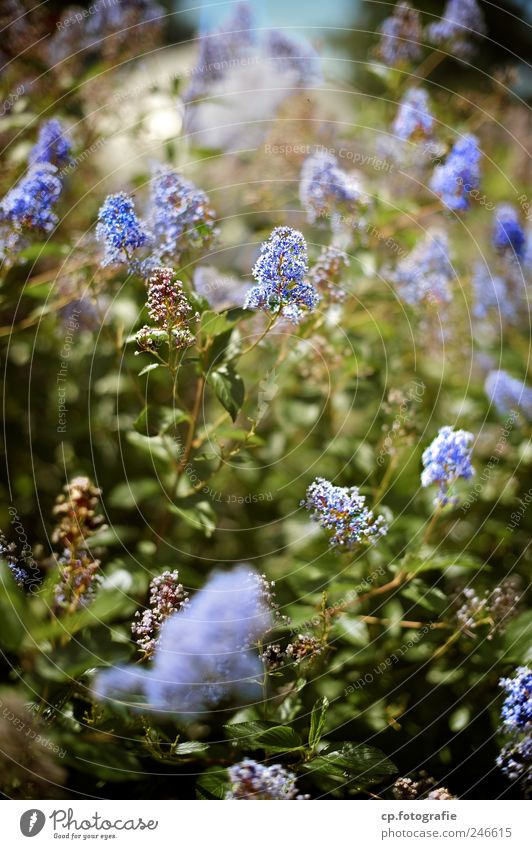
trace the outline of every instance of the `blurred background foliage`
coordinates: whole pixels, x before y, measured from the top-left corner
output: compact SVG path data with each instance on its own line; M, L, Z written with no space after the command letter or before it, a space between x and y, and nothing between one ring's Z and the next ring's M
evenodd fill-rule
M141 39L84 52L49 69L36 46L24 52L25 36L13 22L2 51L10 59L2 83L5 100L23 83L24 91L0 118L3 193L17 180L43 118L62 117L75 141L75 155L88 151L65 181L59 226L51 239L26 247L23 262L4 273L0 314L4 394L2 525L9 541L30 545L45 589L26 597L3 571L1 599L4 705L30 723L24 704L33 703L32 723L52 744L6 755L23 768L6 771L6 796L203 797L224 792L223 772L240 752L282 761L300 774L298 785L313 796L366 797L374 782L386 798L396 777L424 768L459 797L520 796L495 766L500 705L498 678L530 660L532 620L524 599L511 624L492 633L490 622L463 629L456 617L460 586L469 585L482 597L511 573L529 585L532 514L525 509L517 527L509 529L510 516L529 487L532 454L525 420L512 427L495 464L468 508L445 511L428 542L416 552L406 584L333 618L325 651L271 684L273 721L299 736L229 745L218 720L198 739L168 723L92 703L88 691L94 667L136 659L130 628L133 612L145 605L150 578L177 567L181 582L193 593L214 566L246 561L275 582L276 600L294 632L320 633L322 605L336 605L373 573L378 585L394 579L406 550L418 545L431 512L432 493L420 489L421 453L443 425L454 422L475 434L474 464L478 481L497 447L505 421L485 400L480 354L526 379L529 353L528 315L519 328L497 326L486 336L471 321L473 262L489 253L491 213L475 202L466 221L443 213L412 170L380 166L379 137L389 132L409 71L384 71L373 59L377 27L392 9L389 3L257 3L263 26L295 28L319 46L329 87L289 94L260 138L218 150L199 146L184 130L181 97L197 53L196 30L215 27L226 10L205 5L191 14L166 2L167 18L156 35L146 26ZM219 219L220 239L205 255L182 257L176 272L192 292L197 264L234 277L234 293L246 291L260 244L276 225L287 224L304 232L313 262L330 236L326 228L308 224L297 195L304 153L270 154L268 144L348 149L371 197L367 230L354 235L342 284L348 300L309 333L276 326L261 346L237 364L247 392L235 423L226 418L191 456L195 476L209 480L207 493L194 494L186 477L175 495L165 431L184 439L187 424L176 416L164 368L137 376L150 357L137 357L131 337L144 321L145 283L127 272L96 269L93 234L99 208L109 191L130 190L142 209L153 159L181 170L207 192ZM496 204L529 192L530 4L481 2L489 32L471 63L441 62L427 80L441 141L447 145L457 129L475 131L485 152L481 191ZM105 525L90 542L102 565L103 582L92 605L66 619L49 615L54 580L53 505L67 480L86 474L99 486ZM448 226L456 277L454 309L442 340L417 311L399 301L385 273L431 224ZM390 533L372 548L340 556L300 507L307 486L318 474L344 486L356 484L390 521ZM311 710L327 698L325 765L295 754L308 739ZM236 327L232 344L243 346L262 329L261 320L238 310L238 298L229 304ZM53 33L65 5L49 1L30 18L37 32ZM57 383L68 344L66 432L59 432ZM199 435L225 411L210 387L201 406ZM179 376L184 407L193 407L196 366L191 361ZM382 466L377 462L386 434L400 420L398 439ZM331 756L344 743L378 748L394 765L370 749ZM427 20L441 12L441 3L417 4ZM430 622L437 625L402 652L405 642ZM261 720L246 711L228 715L232 722ZM414 379L424 386L418 400L407 399ZM464 501L476 480L461 487ZM190 773L204 774L197 787Z

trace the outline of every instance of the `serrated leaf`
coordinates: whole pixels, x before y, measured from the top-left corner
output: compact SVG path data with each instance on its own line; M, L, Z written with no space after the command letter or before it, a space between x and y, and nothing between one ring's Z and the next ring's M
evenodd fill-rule
M344 743L337 747L330 746L306 764L305 768L311 771L317 771L336 781L344 782L348 779L352 780L359 786L369 785L380 781L397 772L395 765L378 748L361 744Z
M276 751L288 751L301 748L303 744L301 737L289 726L278 725L261 721L251 721L249 722L232 724L224 726L225 731L232 740L245 748L265 748Z
M202 753L207 751L209 747L208 744L197 741L186 741L188 742L179 743L174 749L175 754L183 756L186 755L190 755Z
M196 794L199 799L210 800L225 800L229 786L229 781L227 771L214 768L203 773L198 779L196 785Z

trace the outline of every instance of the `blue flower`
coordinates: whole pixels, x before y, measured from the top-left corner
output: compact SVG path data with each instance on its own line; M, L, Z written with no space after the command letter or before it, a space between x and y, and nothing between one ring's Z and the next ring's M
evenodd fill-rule
M438 435L422 454L422 462L424 467L421 477L421 483L424 488L437 483L439 490L434 503L442 506L450 502L454 503L457 498L448 496L450 489L459 478L468 479L474 475L474 470L471 463L472 448L470 446L474 438L472 433L462 430L455 431L450 425L440 428Z
M497 764L511 781L520 781L526 794L532 790L532 670L526 666L521 666L516 669L514 677L502 679L499 684L506 692L506 697L501 711L502 729L508 740L497 758Z
M234 765L228 769L231 787L227 794L225 799L240 800L299 800L307 798L297 795L296 780L296 776L277 763L267 766L247 758L241 762Z
M532 421L532 389L517 379L512 377L506 372L502 370L489 371L485 383L485 391L488 398L502 415L508 414L512 410L520 410L528 421Z
M323 478L319 477L307 488L306 497L300 504L311 512L311 518L324 528L333 532L330 541L331 546L350 549L358 543L373 543L388 532L387 526L382 515L374 519L373 513L365 506L365 497L360 494L357 486L347 487L336 486Z
M335 156L325 151L318 151L304 161L301 174L300 189L300 200L306 211L308 222L315 223L318 218L326 217L331 218L333 228L342 218L335 215L339 210L346 211L353 211L354 205L361 201L362 193L353 178L339 167Z
M322 82L322 76L320 58L310 43L302 38L275 29L267 31L265 41L266 51L269 58L280 72L289 72L295 76L295 85L302 88L317 86Z
M20 565L17 553L17 546L14 542L9 543L2 532L0 530L0 556L6 563L15 582L20 588L24 588L29 578L28 572Z
M108 196L99 210L96 236L99 241L103 242L105 249L103 265L130 263L134 251L148 242L148 236L135 213L133 199L123 191Z
M245 309L260 309L273 314L279 314L296 323L302 319L308 311L315 309L319 301L319 296L314 286L304 279L308 271L308 264L306 244L302 234L298 231L288 227L278 227L273 230L268 240L262 245L260 255L253 269L253 275L257 283L247 294L244 304Z
M30 152L29 157L29 162L33 165L39 163L50 163L58 168L67 165L71 162L70 152L72 146L70 141L67 137L60 122L56 119L51 119L43 124L40 129L37 142Z
M517 668L514 677L501 679L499 684L507 693L501 712L503 727L509 731L521 731L532 726L532 670L528 667L522 666Z
M470 205L468 195L479 187L480 179L479 161L481 156L476 137L472 135L465 135L455 143L444 164L436 166L430 184L431 188L452 211L467 210Z
M155 242L154 252L159 265L178 259L183 250L206 248L216 236L215 214L210 206L208 196L193 183L170 168L160 167L155 173L152 180L148 218Z
M502 204L495 210L494 219L492 240L494 248L501 254L508 252L510 256L519 259L523 257L526 246L526 236L520 223L518 214L514 207L508 204Z
M427 32L429 39L433 44L447 47L450 53L460 58L468 58L473 52L471 41L472 36L483 36L487 32L482 11L475 0L448 0L441 20L429 25Z
M399 109L392 128L395 135L402 140L408 140L414 137L429 136L433 129L434 119L429 109L429 102L427 92L420 88L409 88L400 102Z
M444 231L434 231L428 233L425 238L418 242L410 253L398 263L395 270L391 273L390 278L396 287L402 300L411 305L416 305L420 303L441 304L449 303L452 299L451 281L455 278L449 255L448 238Z
M177 715L183 723L209 713L220 705L241 704L260 698L263 666L257 651L251 648L271 626L271 615L265 604L259 578L243 565L227 573L215 572L204 587L189 602L167 618L162 625L156 650L149 671L143 672L136 666L119 667L100 673L95 682L94 691L97 698L110 699L129 693L144 697L147 704L141 709Z
M392 15L384 21L380 27L381 39L377 52L384 63L390 66L395 66L418 60L421 56L422 29L418 12L405 2L397 3Z

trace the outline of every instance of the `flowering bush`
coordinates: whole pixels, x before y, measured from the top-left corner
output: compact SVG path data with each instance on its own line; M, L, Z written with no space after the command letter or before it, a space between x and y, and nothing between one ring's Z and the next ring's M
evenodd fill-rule
M172 45L171 15L155 1L65 9L59 18L19 1L0 51L5 62L0 215L1 339L5 372L0 605L3 684L0 688L0 788L6 797L265 799L431 799L520 797L532 792L532 620L528 605L532 383L528 369L532 249L523 134L527 107L510 89L511 72L475 76L475 61L488 30L478 3L449 1L437 19L400 2L376 28L356 90L329 78L314 45L289 30L260 27L249 4L235 4L230 16L197 39L195 65L186 67L184 47ZM455 92L437 75L459 68L460 87ZM169 77L152 58L165 54L176 65Z

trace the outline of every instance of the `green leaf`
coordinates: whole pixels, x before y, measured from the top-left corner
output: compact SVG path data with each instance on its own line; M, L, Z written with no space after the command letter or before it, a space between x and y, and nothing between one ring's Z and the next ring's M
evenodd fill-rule
M330 703L326 697L317 700L312 709L310 726L308 742L311 749L314 750L317 746L322 736L325 723L326 714Z
M212 768L203 773L199 778L196 784L196 792L198 799L211 800L224 800L229 789L229 778L226 770L221 770L218 768Z
M506 649L504 656L505 662L512 662L518 664L527 664L532 662L532 610L528 610L520 615L508 624L504 632L504 642Z
M180 756L200 754L207 751L209 747L208 744L197 741L186 741L188 742L179 743L174 750L175 754Z
M164 434L181 423L189 420L190 416L187 412L176 407L174 408L166 406L146 405L138 416L134 423L135 431L143 435L151 437Z
M138 376L142 376L147 373L151 372L157 369L162 366L162 363L155 362L157 363L151 363L143 367L139 373L138 372Z
M357 786L361 787L382 781L390 775L397 772L395 765L378 748L361 744L343 743L339 748L330 746L306 764L304 768L312 772L317 771L335 782L345 783L346 779L354 781Z
M160 494L161 490L161 486L155 477L127 481L119 484L112 489L108 497L108 502L110 506L122 509L131 509L150 498Z
M163 462L166 466L171 457L178 461L180 452L178 444L169 436L159 435L150 437L132 430L126 436L127 441L137 449L149 457L151 461L158 460Z
M81 735L70 734L61 738L60 743L67 753L65 759L71 765L81 774L93 775L103 780L117 782L139 780L145 775L137 758L122 744L114 743L111 735L95 731Z
M303 742L301 738L291 727L260 721L252 721L248 722L231 724L224 726L224 730L233 742L245 748L265 748L275 751L288 751L302 748Z
M208 309L201 316L199 333L203 342L216 337L232 329L234 325L227 317L226 313L217 313Z
M230 363L218 370L209 372L207 380L214 390L216 396L222 405L229 413L233 421L235 421L244 401L245 395L245 389L243 380L236 372L234 368Z

